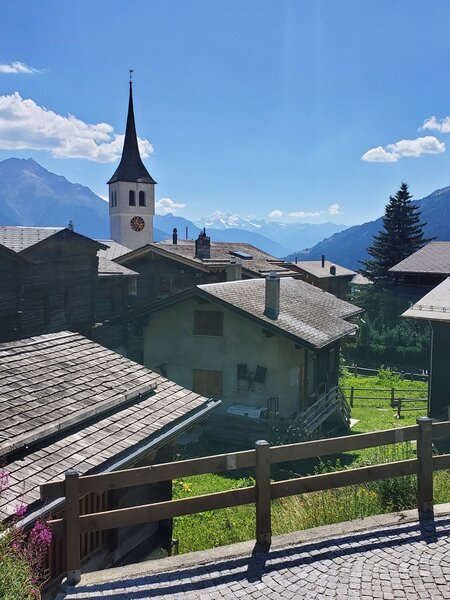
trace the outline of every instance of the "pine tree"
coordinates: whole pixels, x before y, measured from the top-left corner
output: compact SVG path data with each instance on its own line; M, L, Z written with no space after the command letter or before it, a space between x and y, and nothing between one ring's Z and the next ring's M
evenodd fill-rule
M404 181L395 196L390 196L383 219L383 228L373 237L373 245L367 249L368 253L372 258L362 261L363 267L360 272L375 283L385 283L389 278L388 270L396 264L421 248L431 240L424 237L423 229L425 224L420 222L420 209L410 201L412 197L408 190L408 186Z

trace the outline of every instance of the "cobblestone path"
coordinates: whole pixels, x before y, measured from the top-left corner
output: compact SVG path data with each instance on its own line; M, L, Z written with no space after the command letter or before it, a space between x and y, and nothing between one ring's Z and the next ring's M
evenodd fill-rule
M264 599L343 599L350 598L368 600L376 599L393 600L406 598L410 600L450 599L450 518L446 517L424 524L412 523L330 539L273 550L267 553L255 552L250 556L223 560L196 567L194 565L171 571L98 584L86 585L80 584L68 590L66 600L90 600L94 598L116 600L148 599L213 600L245 598L249 600Z

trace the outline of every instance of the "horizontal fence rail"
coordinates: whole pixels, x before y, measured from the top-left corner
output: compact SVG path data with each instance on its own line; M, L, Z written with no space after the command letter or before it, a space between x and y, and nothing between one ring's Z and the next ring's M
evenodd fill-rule
M353 386L349 387L342 387L340 388L346 399L348 398L348 403L353 409L355 401L384 401L389 402L392 408L397 408L397 417L401 417L402 404L412 402L418 404L428 404L428 398L423 396L424 390L406 389L392 387L388 388L380 387L358 387ZM424 410L425 406L406 409L404 407L402 411L419 410ZM375 396L366 394L372 392L380 394Z
M413 381L429 381L429 375L425 373L416 373L400 371L394 370L390 372L395 375L399 375L403 379ZM349 373L354 373L355 375L370 376L374 376L374 377L379 375L379 369L375 369L363 367L356 365L345 366Z
M433 514L433 471L450 468L450 453L433 457L433 439L450 438L450 421L433 424L431 419L424 417L417 419L417 425L370 433L272 447L265 441L256 442L254 450L238 452L95 475L81 476L74 470L67 471L65 481L48 483L41 486L41 499L65 498L65 516L50 522L55 538L66 536L67 580L72 584L79 581L81 572L80 537L83 533L137 525L207 511L256 503L256 541L265 545L271 541L271 501L278 498L365 483L398 476L417 475L417 505L420 518L431 518ZM255 485L211 494L80 515L79 500L84 495L207 473L226 471L255 467ZM416 458L273 482L269 479L271 464L399 443L417 441Z

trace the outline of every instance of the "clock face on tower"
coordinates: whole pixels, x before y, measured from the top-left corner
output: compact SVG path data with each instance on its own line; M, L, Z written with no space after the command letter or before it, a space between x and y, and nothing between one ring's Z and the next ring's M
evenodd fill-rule
M130 224L130 225L133 230L138 232L143 230L145 226L145 222L143 218L139 216L136 216L131 219Z

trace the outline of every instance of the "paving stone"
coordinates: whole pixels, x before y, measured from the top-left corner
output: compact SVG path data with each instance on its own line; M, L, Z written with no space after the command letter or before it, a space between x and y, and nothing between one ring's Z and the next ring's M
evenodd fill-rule
M86 585L80 584L67 590L66 600L92 600L103 597L112 600L142 600L149 598L160 600L230 600L235 598L278 600L360 599L365 600L431 600L437 599L450 600L450 518L436 519L433 527L420 527L416 522L379 530L348 535L340 541L335 539L303 544L288 548L275 549L263 555L224 559L204 565L191 564L176 571L124 579L108 583Z

